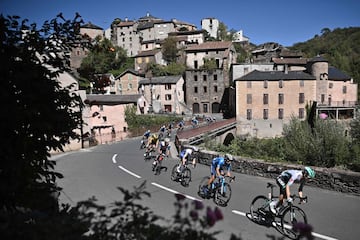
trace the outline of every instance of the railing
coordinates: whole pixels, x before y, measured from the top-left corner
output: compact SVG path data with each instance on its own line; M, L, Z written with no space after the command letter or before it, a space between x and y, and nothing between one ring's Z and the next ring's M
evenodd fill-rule
M317 104L320 107L354 107L358 105L358 102L356 101L333 101L329 102L321 102Z

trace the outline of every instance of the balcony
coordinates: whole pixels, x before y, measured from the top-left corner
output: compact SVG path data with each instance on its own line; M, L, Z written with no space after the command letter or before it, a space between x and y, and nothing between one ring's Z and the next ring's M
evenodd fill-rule
M358 105L358 102L356 101L331 101L329 102L320 102L316 105L319 107L334 107L332 108L339 107L354 107Z

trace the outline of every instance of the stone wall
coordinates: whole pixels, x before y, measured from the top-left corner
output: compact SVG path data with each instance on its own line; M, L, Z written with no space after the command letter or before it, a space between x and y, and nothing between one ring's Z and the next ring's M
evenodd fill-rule
M360 196L360 173L356 172L346 171L337 169L321 168L313 167L316 172L316 177L305 184L314 187L346 193L352 194ZM253 159L236 156L234 156L235 160L232 166L232 171L245 174L263 177L271 179L275 182L275 178L284 170L289 169L300 169L304 166L295 164L269 163L264 161ZM217 152L200 150L198 162L205 165L210 165L211 160L219 154Z

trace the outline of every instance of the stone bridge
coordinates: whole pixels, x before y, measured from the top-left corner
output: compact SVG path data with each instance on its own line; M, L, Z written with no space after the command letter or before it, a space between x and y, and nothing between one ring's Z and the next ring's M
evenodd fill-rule
M219 143L221 143L225 145L229 145L231 141L235 138L236 134L236 119L234 118L219 121L204 125L199 126L194 128L183 129L185 130L178 132L175 139L175 143L178 149L184 145L196 145L200 144L208 139L214 140Z

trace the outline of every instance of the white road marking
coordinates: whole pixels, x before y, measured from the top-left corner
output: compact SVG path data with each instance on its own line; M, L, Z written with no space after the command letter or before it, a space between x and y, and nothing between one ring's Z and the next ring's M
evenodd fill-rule
M119 165L118 167L124 171L135 177L140 179L142 177L134 173Z
M118 162L116 160L117 154L114 154L112 158L113 163L116 164Z
M320 238L326 240L338 240L338 239L324 235L318 233L312 232L312 235L315 237ZM236 210L232 210L233 213L239 215L248 217L247 216L247 214L243 212ZM289 225L284 226L289 229L292 227Z
M189 195L184 194L172 189L166 187L162 185L152 182L151 184L162 189L175 194L181 194L185 196L187 198L191 200L194 200L202 202L202 200L200 199L198 199ZM339 240L328 236L313 232L312 235L319 238L326 240ZM135 177L140 179L142 177L134 173L119 165L118 167L124 171ZM246 213L236 210L232 210L233 213L239 215L246 217ZM117 154L114 154L112 158L113 163L116 164L117 162L116 160ZM291 226L285 226L288 228Z
M162 189L175 194L180 194L185 196L185 197L189 199L199 201L203 201L200 199L198 199L189 195L184 194L174 190L166 187L162 185L158 184L154 182L151 183L151 184Z

